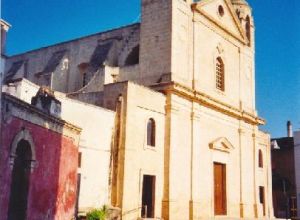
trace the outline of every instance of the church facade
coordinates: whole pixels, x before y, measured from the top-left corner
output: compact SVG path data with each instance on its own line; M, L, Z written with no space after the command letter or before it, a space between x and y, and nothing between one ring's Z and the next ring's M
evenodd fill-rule
M255 28L251 8L245 0L202 0L195 3L191 0L142 0L141 23L135 24L62 43L6 58L4 82L5 92L29 102L40 86L47 87L52 90L62 107L61 117L82 129L79 149L81 164L78 171L81 183L78 192L78 210L83 212L89 208L106 204L120 209L122 220L141 219L189 220L230 219L273 219L272 188L270 153L270 136L259 130L258 126L266 122L257 115L255 103ZM100 193L93 197L94 192Z

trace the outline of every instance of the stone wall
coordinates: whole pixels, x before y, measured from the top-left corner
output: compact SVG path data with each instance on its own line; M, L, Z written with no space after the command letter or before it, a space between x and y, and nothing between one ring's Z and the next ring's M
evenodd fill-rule
M79 174L81 174L81 183L79 199L79 211L83 212L92 208L100 207L104 205L110 204L110 194L111 190L110 187L111 169L110 167L111 149L113 142L115 112L106 109L65 97L65 94L55 93L57 99L61 101L62 107L61 117L66 120L82 128L81 138L79 144L79 152L81 152L81 166L79 169Z
M166 132L165 140L167 144L165 147L168 153L165 153L165 167L169 167L165 172L165 182L168 186L169 195L165 199L166 212L163 216L170 219L187 219L191 214L197 219L213 219L215 215L214 212L214 185L213 162L226 164L227 174L226 180L227 192L227 215L231 218L239 218L242 209L244 216L255 218L256 215L254 205L259 206L258 216L263 217L262 208L258 201L258 186L263 186L269 191L266 191L266 205L268 210L268 215L272 216L272 202L270 178L270 156L269 152L270 148L267 135L263 133L257 133L256 127L231 118L222 114L200 105L186 100L175 95L171 95L169 101L167 116L168 125ZM259 148L263 149L264 161L266 165L264 168L259 170L257 162L258 152ZM218 147L218 143L222 143L223 149ZM184 178L185 182L177 181Z
M61 103L61 118L82 128L78 151L81 152L81 167L78 172L81 176L81 183L79 199L79 211L85 211L91 208L100 207L105 204L109 204L110 190L109 186L110 172L110 155L113 138L115 113L106 109L72 99L68 98L65 94L59 92L55 92L54 95ZM4 87L4 91L30 104L32 97L36 95L39 87L25 79L22 79ZM97 92L95 102L97 102L98 93ZM97 191L93 190L97 187Z
M161 94L144 87L131 83L124 83L124 89L120 101L121 105L120 114L120 131L119 140L116 144L119 146L118 157L113 159L118 163L114 173L117 177L117 182L113 186L113 195L114 205L122 208L122 219L136 219L141 216L142 202L143 175L150 175L155 176L155 217L161 217L161 203L163 196L163 184L164 178L163 174L164 158L164 148L165 110L165 97ZM147 124L150 119L155 120L155 146L151 146L147 145Z
M79 67L81 64L90 63L96 49L98 45L103 45L107 43L112 43L107 54L101 54L105 56L98 60L100 62L102 58L109 65L118 65L120 56L120 65L124 65L124 61L134 46L138 45L139 37L139 24L134 24L126 27L104 32L58 44L31 51L21 54L13 56L8 58L5 70L6 76L14 65L19 68L14 68L12 79L20 78L24 77L37 84L45 84L55 90L63 92L73 92L82 88L82 74ZM16 66L16 62L22 62L21 66ZM97 63L100 67L103 63Z
M77 188L77 171L78 145L80 129L70 125L65 124L65 122L61 120L44 114L25 103L10 96L4 95L3 104L5 107L3 114L2 127L6 128L2 131L1 160L1 169L0 188L1 196L0 203L1 215L0 219L7 219L8 210L10 199L12 176L16 151L15 146L19 141L24 140L30 144L31 148L31 160L30 165L27 169L31 168L27 201L27 218L32 220L45 219L71 219L74 215L75 211Z

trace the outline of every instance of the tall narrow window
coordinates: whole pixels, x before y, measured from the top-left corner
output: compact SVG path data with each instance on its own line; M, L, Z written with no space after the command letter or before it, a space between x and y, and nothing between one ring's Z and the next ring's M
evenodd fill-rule
M82 156L82 152L79 152L78 155L78 168L81 168Z
M82 85L83 87L87 85L87 73L83 73L82 76Z
M224 64L222 59L220 58L222 57L218 57L216 60L216 88L222 91L225 91L225 83L224 68Z
M246 28L246 35L249 41L249 45L250 44L251 38L251 29L250 22L250 18L248 15L246 18L245 30Z
M155 145L155 132L156 128L154 118L153 120L152 118L148 120L147 129L147 145L152 146L154 147Z
M259 164L258 164L260 168L263 168L263 155L261 150L259 150L258 159Z

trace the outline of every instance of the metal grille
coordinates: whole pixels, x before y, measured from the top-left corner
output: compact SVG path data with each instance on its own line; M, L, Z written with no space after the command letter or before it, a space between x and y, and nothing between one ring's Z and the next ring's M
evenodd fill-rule
M224 80L224 65L222 60L219 56L216 61L216 88L222 91L226 90L225 89Z

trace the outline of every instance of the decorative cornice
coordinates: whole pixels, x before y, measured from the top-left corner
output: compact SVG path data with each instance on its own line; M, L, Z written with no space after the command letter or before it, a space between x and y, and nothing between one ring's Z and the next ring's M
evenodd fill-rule
M75 134L80 134L80 133L82 129L61 119L45 113L33 106L13 96L6 93L2 93L3 96L2 97L4 102L8 102L17 107L23 108L25 111L31 114L35 114L47 121L57 124L71 131L77 133Z
M222 113L235 118L239 120L242 120L247 123L254 125L264 125L265 123L264 119L258 117L252 114L228 104L220 101L202 92L197 91L175 82L170 82L168 83L164 83L153 85L152 86L153 89L157 90L166 94L168 93L173 94L175 94L188 99L192 101L194 101L202 105L215 110Z

